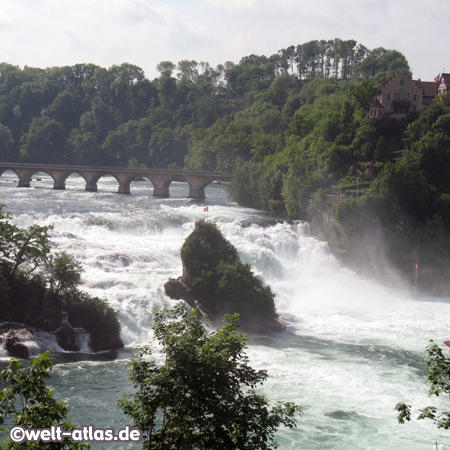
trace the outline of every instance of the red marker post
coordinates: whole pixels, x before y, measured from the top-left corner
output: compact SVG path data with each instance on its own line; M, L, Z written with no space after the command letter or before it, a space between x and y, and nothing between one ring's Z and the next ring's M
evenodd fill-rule
M418 272L419 267L418 262L419 261L416 261L415 266L415 286L417 286Z

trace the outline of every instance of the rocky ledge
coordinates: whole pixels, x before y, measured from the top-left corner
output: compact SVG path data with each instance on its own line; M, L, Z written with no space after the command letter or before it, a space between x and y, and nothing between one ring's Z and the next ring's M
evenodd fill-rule
M183 300L206 315L213 324L218 323L225 314L239 313L241 326L244 331L255 333L264 333L283 330L286 326L279 318L275 310L274 295L269 286L264 286L261 280L251 270L250 265L242 263L234 246L224 238L216 225L202 221L196 223L194 231L187 238L181 250L181 257L183 265L183 275L176 279L172 278L164 285L167 296L177 300Z

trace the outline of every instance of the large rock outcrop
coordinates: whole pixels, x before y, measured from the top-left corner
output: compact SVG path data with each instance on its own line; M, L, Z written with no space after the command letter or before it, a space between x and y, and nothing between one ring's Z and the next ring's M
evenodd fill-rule
M279 319L275 310L274 295L269 286L264 286L261 280L253 274L250 265L242 263L234 246L225 239L216 225L202 221L195 223L195 229L187 238L181 250L181 257L183 265L183 275L177 279L170 279L165 285L166 294L174 299L183 299L191 306L198 309L207 315L212 322L218 321L226 314L239 313L241 325L245 331L256 332L278 331L283 329L284 325Z

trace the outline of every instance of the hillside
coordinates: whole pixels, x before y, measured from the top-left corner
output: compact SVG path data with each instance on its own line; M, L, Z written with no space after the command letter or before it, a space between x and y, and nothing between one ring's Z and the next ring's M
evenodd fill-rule
M352 40L346 41L313 41L284 49L269 57L252 55L242 58L239 63L225 62L213 68L207 62L181 61L177 64L165 60L158 65L160 76L153 80L146 79L141 68L127 63L107 69L93 64L88 64L40 69L26 66L22 69L6 63L0 63L0 152L3 160L49 163L62 163L88 165L113 165L126 166L131 161L151 167L166 167L170 164L185 165L193 167L232 169L234 159L239 156L248 159L252 156L251 148L279 144L261 138L261 142L250 142L246 135L253 115L263 112L265 117L250 127L268 127L271 134L280 134L301 104L310 102L321 93L334 91L342 80L369 79L382 82L399 68L408 67L405 58L398 52L379 48L372 51ZM220 148L210 150L216 155L212 161L201 155L202 136L213 126L219 132L235 121L235 116L248 110L245 123L238 122L228 130L245 138L243 143L238 135L233 143L227 135L216 145L231 146L229 155L224 155ZM317 91L314 84L307 90L302 89L313 79L329 79L332 85ZM272 150L258 150L274 152L279 147L275 146Z
M448 98L442 97L420 114L403 121L369 118L369 107L379 86L400 70L410 71L406 58L398 51L379 48L371 50L353 40L313 41L283 49L271 56L248 55L235 64L227 61L213 69L207 62L181 61L177 64L165 60L158 65L160 77L148 81L140 68L126 63L106 69L90 64L45 69L19 68L5 63L0 65L0 152L3 160L91 165L145 165L149 167L183 167L188 169L231 171L236 175L229 191L240 204L271 211L278 215L310 221L316 233L331 242L349 264L384 277L394 268L413 281L416 260L420 262L421 286L437 288L441 280L445 286L450 268L448 234L450 227L450 187L446 177L450 160L450 135Z

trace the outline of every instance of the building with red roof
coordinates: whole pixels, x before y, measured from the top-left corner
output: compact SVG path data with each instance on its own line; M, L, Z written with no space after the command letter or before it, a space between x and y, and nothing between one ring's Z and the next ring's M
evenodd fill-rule
M433 100L438 94L439 88L446 92L450 91L450 74L442 74L439 83L417 80L413 80L410 74L406 71L400 71L384 83L375 94L374 102L371 106L369 113L369 117L379 119L385 117L392 117L398 119L404 119L409 115L413 115L418 114L431 104Z

